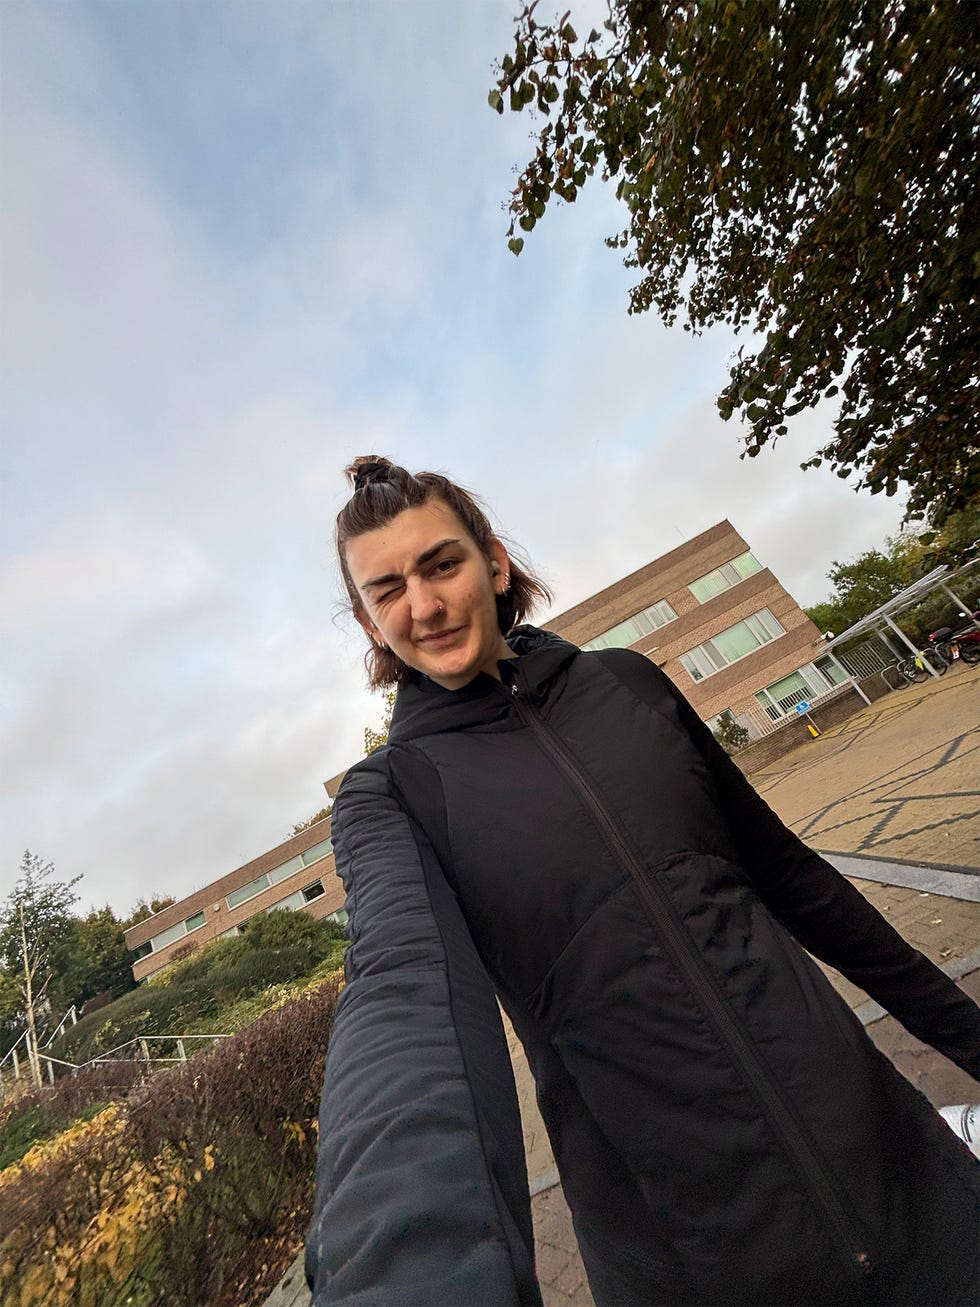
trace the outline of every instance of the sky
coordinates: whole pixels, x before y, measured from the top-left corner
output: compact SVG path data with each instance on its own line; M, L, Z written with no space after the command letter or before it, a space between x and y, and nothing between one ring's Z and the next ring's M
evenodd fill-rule
M531 149L532 119L487 108L493 63L509 49L513 0L211 0L205 5L172 0L5 0L0 12L0 347L4 361L0 414L0 898L12 889L25 848L54 864L59 879L79 875L79 910L108 902L122 915L142 896L187 894L270 848L326 802L322 783L362 756L364 726L379 727L384 706L364 686L362 634L342 609L330 533L347 491L341 469L360 453L382 453L413 470L439 469L482 495L501 531L524 548L554 589L558 613L727 516L801 604L827 598L829 565L878 545L900 525L902 504L856 491L827 471L798 467L831 434L831 405L800 415L776 449L742 461L739 422L721 423L713 404L739 342L723 327L698 337L625 310L631 275L602 240L623 224L611 189L594 180L575 204L548 211L517 260L506 250L506 196Z

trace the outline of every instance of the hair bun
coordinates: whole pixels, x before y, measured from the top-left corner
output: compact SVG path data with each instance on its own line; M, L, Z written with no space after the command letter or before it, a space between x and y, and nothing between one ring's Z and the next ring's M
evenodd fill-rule
M386 458L376 455L358 456L354 461L345 471L348 479L355 493L372 483L389 481L394 465Z

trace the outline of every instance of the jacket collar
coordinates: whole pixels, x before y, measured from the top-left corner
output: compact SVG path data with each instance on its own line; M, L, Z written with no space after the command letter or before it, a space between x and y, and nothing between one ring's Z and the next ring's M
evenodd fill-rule
M389 743L404 743L419 736L461 729L498 720L509 712L512 689L516 686L531 702L540 702L565 665L579 653L578 648L553 633L522 624L507 636L507 643L517 656L500 662L502 681L482 672L465 686L455 691L447 690L421 674L411 670L408 681L398 690L388 737Z

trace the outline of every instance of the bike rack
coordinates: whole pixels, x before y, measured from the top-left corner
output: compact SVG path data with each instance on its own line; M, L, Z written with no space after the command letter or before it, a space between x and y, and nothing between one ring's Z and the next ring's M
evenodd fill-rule
M897 662L881 669L879 673L881 677L890 691L895 691L904 687L910 683L907 679L898 672ZM895 672L897 679L897 684L892 684L886 674L888 671Z

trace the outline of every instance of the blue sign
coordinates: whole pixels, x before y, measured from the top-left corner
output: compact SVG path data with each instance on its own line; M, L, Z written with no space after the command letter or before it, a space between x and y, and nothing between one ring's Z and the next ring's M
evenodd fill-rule
M795 709L799 715L803 715L808 711L810 706L807 701L803 701L796 704Z

